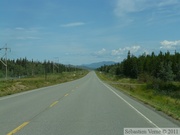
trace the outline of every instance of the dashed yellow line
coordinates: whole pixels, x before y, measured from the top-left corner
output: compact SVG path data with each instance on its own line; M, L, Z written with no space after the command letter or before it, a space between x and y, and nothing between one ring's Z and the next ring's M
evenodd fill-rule
M49 106L52 107L58 103L60 101L56 101L54 102Z
M25 122L19 126L7 134L5 135L12 135L16 133L27 125L29 124L29 122ZM51 107L55 106L59 101L56 101L54 102L49 106ZM68 96L70 94L65 94L64 97ZM74 91L73 89L72 91Z
M31 122L25 122L19 126L7 134L5 135L12 135L16 133L30 123ZM49 106L51 107L55 106L59 101L56 101L54 102ZM68 96L70 94L65 94L64 97ZM74 91L73 89L72 91Z
M25 122L19 126L7 134L8 135L12 135L16 133L23 128L28 124L29 124L29 122Z

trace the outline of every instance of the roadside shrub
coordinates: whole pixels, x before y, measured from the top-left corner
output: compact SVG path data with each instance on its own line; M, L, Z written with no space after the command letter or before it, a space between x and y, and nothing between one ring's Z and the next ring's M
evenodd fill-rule
M146 83L149 82L147 83L152 82L153 78L153 77L146 73L142 73L138 75L138 81L144 83Z
M160 79L154 78L153 81L148 84L147 85L147 89L151 89L155 90L156 93L163 94L171 96L175 97L174 96L174 95L178 96L176 95L178 92L179 89L180 91L180 87L179 87L175 85L171 82L167 82L163 81Z

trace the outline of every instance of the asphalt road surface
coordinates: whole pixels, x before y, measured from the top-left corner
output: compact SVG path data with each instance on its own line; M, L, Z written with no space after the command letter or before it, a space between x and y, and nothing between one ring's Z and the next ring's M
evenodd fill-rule
M78 80L53 86L47 87L5 97L0 98L0 135L13 135L11 134L20 135L123 135L124 129L125 128L174 128L179 126L152 110L140 103L134 100L99 80L95 73L96 72L90 72L88 75Z

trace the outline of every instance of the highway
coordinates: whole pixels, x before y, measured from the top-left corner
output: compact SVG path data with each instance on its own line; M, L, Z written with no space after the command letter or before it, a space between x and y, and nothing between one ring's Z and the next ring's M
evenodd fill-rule
M13 135L11 134L20 135L123 135L124 128L171 128L180 127L153 110L148 107L144 106L142 103L138 102L126 95L103 82L96 76L95 72L90 72L88 75L80 79L70 82L64 83L57 85L38 89L30 91L12 95L0 98L0 135Z

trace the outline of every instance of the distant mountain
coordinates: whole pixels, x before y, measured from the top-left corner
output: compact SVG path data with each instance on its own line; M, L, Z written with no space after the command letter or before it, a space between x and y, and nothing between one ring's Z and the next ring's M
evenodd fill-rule
M109 61L102 61L104 62L100 62L88 64L81 65L81 67L86 67L91 69L95 69L105 65L112 65L116 63L117 62Z

